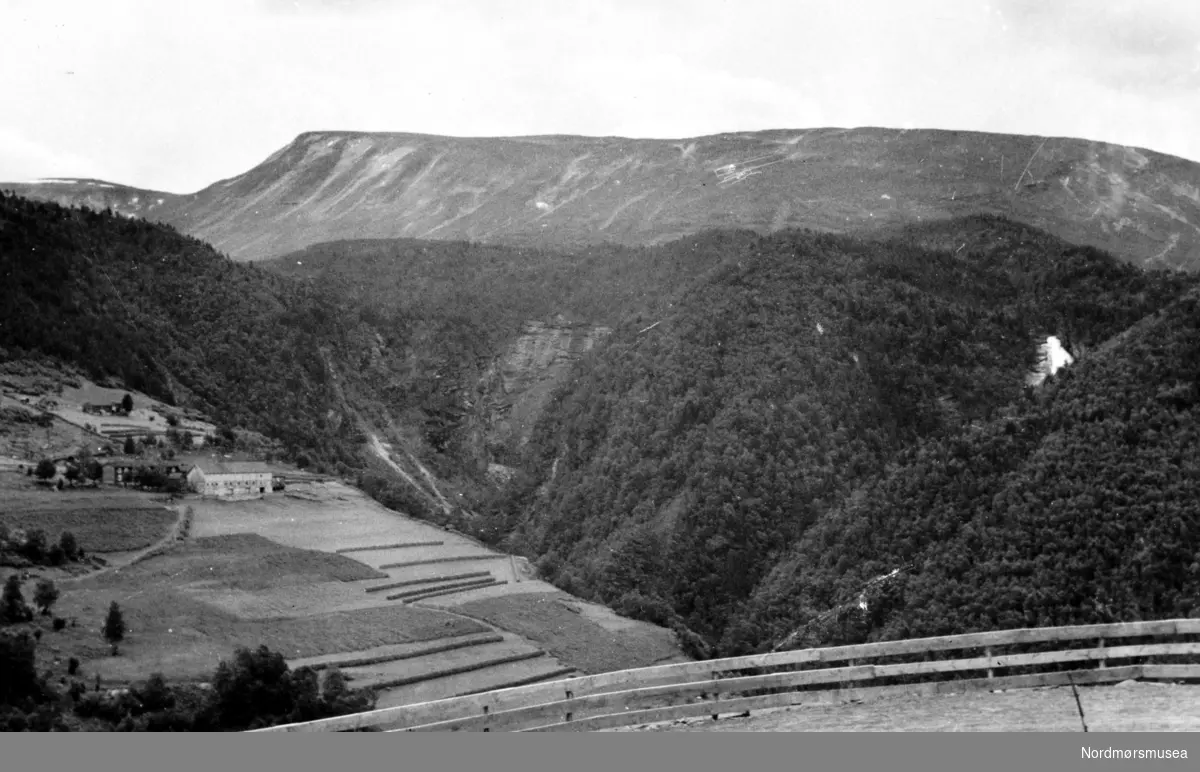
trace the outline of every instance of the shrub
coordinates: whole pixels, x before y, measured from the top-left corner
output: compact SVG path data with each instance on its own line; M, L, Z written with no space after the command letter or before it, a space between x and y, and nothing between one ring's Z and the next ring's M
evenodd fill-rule
M11 574L5 583L0 598L0 620L10 623L25 621L27 607L21 589L21 582L18 574Z
M160 673L153 673L145 684L133 691L134 695L141 704L142 711L155 712L171 709L175 706L175 697L166 683L164 676Z
M64 531L60 537L59 544L67 560L75 560L79 555L78 543L76 537L69 531Z
M110 605L103 629L103 634L106 640L113 644L115 649L115 644L123 640L126 629L121 610L117 602L113 601Z
M74 657L70 657L68 661L68 675L75 675L78 671L80 666L80 662L78 658Z
M56 632L60 632L65 628L67 623L65 619L56 616L53 620L53 630Z
M42 615L49 615L51 609L60 597L60 591L51 580L45 579L39 579L36 585L33 599L35 604L41 611ZM60 554L61 556L61 548L58 548Z
M65 552L59 544L56 543L51 545L46 555L47 560L51 566L61 566L66 560Z
M26 539L21 548L21 553L30 560L36 563L41 561L45 556L48 544L45 532L41 529L32 529L26 533Z
M39 479L48 480L54 477L57 473L57 469L54 463L49 459L44 458L37 463L35 473Z
M129 718L130 711L133 707L133 702L128 695L121 695L111 698L107 695L99 692L91 692L83 695L81 699L76 702L74 709L75 714L82 718L96 718L111 724L115 724Z

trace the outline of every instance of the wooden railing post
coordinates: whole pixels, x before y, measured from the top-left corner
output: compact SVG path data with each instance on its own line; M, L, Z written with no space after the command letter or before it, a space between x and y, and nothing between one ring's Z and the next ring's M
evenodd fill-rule
M1099 660L1098 667L1100 669L1104 669L1106 666L1106 658L1102 656ZM1098 648L1102 650L1105 648L1105 640L1102 636L1099 640Z
M992 666L992 647L989 646L984 649L985 656L988 661L987 677L989 680L994 678L994 669Z

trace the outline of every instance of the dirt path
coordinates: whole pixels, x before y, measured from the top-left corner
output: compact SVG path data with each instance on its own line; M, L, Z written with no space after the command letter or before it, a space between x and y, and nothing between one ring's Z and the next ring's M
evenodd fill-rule
M747 718L689 719L679 722L618 729L612 731L705 732L722 731L745 732L949 732L954 731L1053 732L1083 732L1070 687L1052 687L929 697L899 696L864 703L801 706L760 712ZM1079 695L1090 732L1125 731L1200 731L1200 686L1126 682L1118 685L1080 688Z

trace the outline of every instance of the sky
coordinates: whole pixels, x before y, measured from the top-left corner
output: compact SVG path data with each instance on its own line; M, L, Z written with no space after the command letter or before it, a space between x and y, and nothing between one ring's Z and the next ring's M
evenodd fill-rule
M1200 162L1200 0L520 0L105 0L0 0L0 58L6 83L0 107L0 181L17 182L43 177L87 177L184 194L249 170L302 132L321 130L393 131L464 136L571 134L678 139L732 131L868 126L970 130L1083 138L1143 147Z

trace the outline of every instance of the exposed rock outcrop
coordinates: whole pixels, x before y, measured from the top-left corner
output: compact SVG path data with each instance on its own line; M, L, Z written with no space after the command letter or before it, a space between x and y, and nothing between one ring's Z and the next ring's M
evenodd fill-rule
M479 398L475 406L481 440L493 456L502 459L508 452L517 450L528 441L534 424L556 388L570 372L571 365L612 331L608 327L570 322L561 316L549 321L528 321L520 336L492 363L478 383Z

